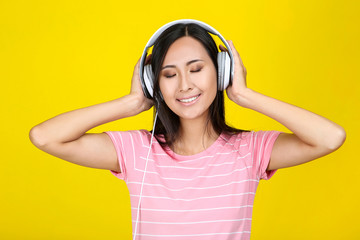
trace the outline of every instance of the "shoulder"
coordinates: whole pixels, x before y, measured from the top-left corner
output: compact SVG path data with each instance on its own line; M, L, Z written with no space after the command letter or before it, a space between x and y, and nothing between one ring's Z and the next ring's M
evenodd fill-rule
M150 141L151 137L151 132L145 129L141 129L137 130L131 130L127 131L127 132L132 140L136 142L140 142L139 141L143 143L144 142Z
M231 150L243 148L249 145L249 141L248 140L251 134L251 132L241 131L243 132L232 133L234 132L224 132L221 134L222 138L222 143L223 147L233 149Z
M239 133L231 134L229 133L224 135L227 141L231 143L247 143L248 145L252 145L255 143L263 143L273 139L277 137L281 132L276 130L250 130L248 131L244 131Z
M245 140L249 145L249 147L260 147L264 145L268 145L275 141L280 134L282 133L281 131L273 130L258 130L256 131L252 130L252 131L244 133L243 136L243 137Z
M151 133L148 131L144 129L139 129L141 130L136 130L118 131L108 131L104 132L116 139L121 139L122 141L129 142L127 141L137 142L141 141L142 142L147 139L150 139L151 137Z
M225 133L223 134L225 141L232 143L242 141L246 141L251 138L251 137L254 132L255 131L242 131L244 132L234 133Z

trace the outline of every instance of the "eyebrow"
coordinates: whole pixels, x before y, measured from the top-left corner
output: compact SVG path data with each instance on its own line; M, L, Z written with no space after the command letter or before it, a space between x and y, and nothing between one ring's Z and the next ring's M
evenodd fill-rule
M202 61L204 60L199 59L195 59L193 60L192 60L186 63L186 67L187 66L195 62ZM167 65L162 68L160 69L162 70L166 68L174 68L177 66L173 65Z

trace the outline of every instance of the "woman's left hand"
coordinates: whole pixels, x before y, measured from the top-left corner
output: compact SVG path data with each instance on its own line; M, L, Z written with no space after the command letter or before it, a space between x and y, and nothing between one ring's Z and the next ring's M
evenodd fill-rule
M227 95L229 99L241 106L242 106L241 102L239 98L248 89L246 83L246 78L247 72L241 59L239 54L235 48L231 40L227 40L233 54L234 60L234 74L231 85L230 83L226 90ZM221 45L219 46L222 51L226 51L226 49Z

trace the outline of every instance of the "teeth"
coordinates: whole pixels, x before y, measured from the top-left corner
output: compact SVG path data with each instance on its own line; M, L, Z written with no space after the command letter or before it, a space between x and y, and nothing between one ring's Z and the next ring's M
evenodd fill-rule
M193 101L199 97L199 94L198 96L187 99L185 99L179 100L179 101L187 103Z

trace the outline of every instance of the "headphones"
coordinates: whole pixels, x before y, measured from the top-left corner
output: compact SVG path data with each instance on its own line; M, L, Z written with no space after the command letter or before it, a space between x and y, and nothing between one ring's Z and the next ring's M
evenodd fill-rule
M144 66L148 49L153 46L155 42L162 33L167 29L176 24L196 24L200 26L209 32L219 37L226 47L227 51L222 52L218 52L217 58L218 66L218 84L219 88L218 90L222 91L226 89L229 84L232 80L234 75L234 61L233 54L229 45L223 36L219 32L209 25L203 22L197 20L189 19L182 19L168 23L157 30L152 36L147 43L144 49L140 62L140 78L142 87L144 94L147 98L152 99L153 97L153 92L154 74L152 70L151 64L147 64Z
M234 63L233 54L230 47L226 41L219 32L207 24L197 20L187 19L182 19L171 22L165 25L156 31L147 43L142 55L140 62L140 80L144 94L148 99L153 99L153 89L154 75L152 69L151 64L144 65L146 58L148 48L150 48L164 31L170 27L176 24L189 24L191 23L196 24L202 27L209 32L219 37L225 45L227 49L227 52L218 52L217 58L218 66L218 90L222 91L226 89L229 84L232 80L234 75ZM141 187L140 194L137 211L137 217L133 238L133 240L137 239L136 238L138 221L143 187L148 161L149 156L154 136L156 121L158 115L158 111L156 111L152 134L149 149L147 155L145 167Z

